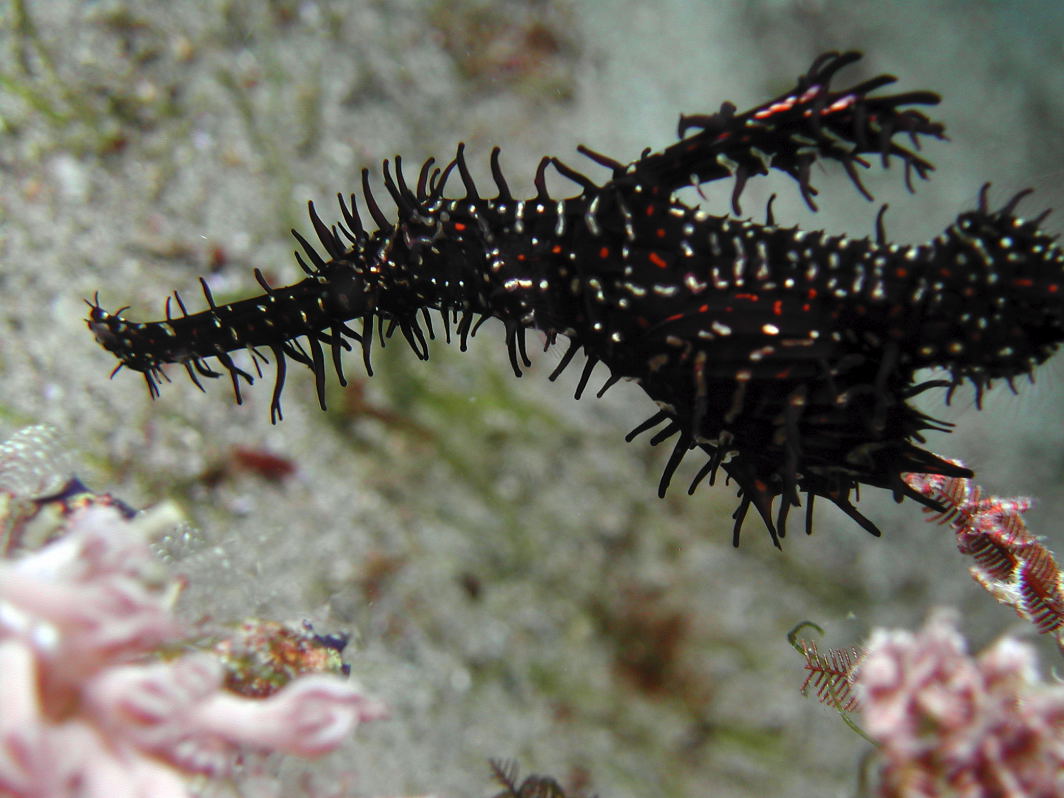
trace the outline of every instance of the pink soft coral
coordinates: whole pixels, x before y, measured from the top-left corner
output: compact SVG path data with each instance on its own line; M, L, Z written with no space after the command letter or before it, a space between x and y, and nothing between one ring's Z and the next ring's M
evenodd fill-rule
M242 755L262 750L316 756L338 748L357 723L382 716L383 707L340 678L322 675L301 677L263 701L240 697L223 690L223 665L205 654L191 654L164 662L154 653L180 631L170 611L176 593L150 555L147 540L158 523L143 515L131 523L111 508L90 507L74 516L65 535L42 549L12 561L0 560L0 796L23 798L112 798L118 796L165 798L189 795L185 775L227 776Z
M877 630L869 642L867 653L857 666L856 683L866 732L881 745L880 797L921 796L962 796L966 798L1058 798L1064 794L1064 686L1042 684L1037 678L1034 651L1028 646L1006 637L974 659L966 654L964 643L947 613L935 613L919 633Z

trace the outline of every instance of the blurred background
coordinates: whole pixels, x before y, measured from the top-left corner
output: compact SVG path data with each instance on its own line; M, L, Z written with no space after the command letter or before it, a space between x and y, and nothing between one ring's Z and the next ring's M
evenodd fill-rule
M923 3L757 0L748 2L471 0L95 2L7 0L0 6L0 433L41 421L56 425L76 452L85 481L138 507L175 499L203 536L174 555L191 582L184 610L190 618L236 619L252 614L353 633L347 656L359 680L392 707L392 719L362 729L347 750L314 766L321 778L349 773L359 795L487 795L489 757L505 758L602 797L852 795L867 746L828 709L797 693L805 674L785 632L807 618L828 629L822 647L858 644L873 626L916 627L932 606L955 606L975 650L1006 631L1030 637L1030 629L974 585L947 529L925 524L919 507L867 491L860 506L885 532L877 541L825 505L808 540L796 522L780 553L751 517L740 550L731 549L732 486L655 497L666 452L622 436L654 411L638 387L618 385L603 399L572 400L579 367L548 383L563 348L540 355L521 381L510 372L500 326L488 323L465 354L438 341L424 364L398 339L374 355L376 377L366 379L359 357L348 358L349 388L329 385L329 412L319 412L309 373L289 369L282 424L269 425L270 374L235 407L225 379L200 394L179 369L154 403L136 373L106 378L115 363L85 329L86 297L143 320L160 318L166 293L176 289L197 310L201 274L221 303L260 292L250 272L257 266L278 286L299 280L289 228L311 235L306 201L331 221L336 192L360 192L358 172L400 152L407 164L449 159L464 140L474 174L488 181L487 155L497 144L514 194L529 192L537 160L548 153L601 178L574 150L580 142L624 162L673 142L679 113L710 113L727 99L744 109L788 89L823 50L861 49L867 57L839 78L846 85L890 71L905 89L937 90L950 141L926 145L937 172L910 197L897 169L867 175L893 241L918 243L940 232L991 180L996 203L1031 185L1028 214L1064 203L1064 11L1058 2L963 0ZM1063 553L1064 361L1059 355L1015 395L1002 385L976 411L971 391L925 397L925 407L958 428L928 441L933 451L968 462L989 492L1037 496L1028 525ZM788 178L761 179L744 194L744 211L758 218L773 191L779 223L870 235L877 206L860 198L840 172L813 176L822 191L821 213L809 213ZM707 186L704 207L726 213L730 186Z

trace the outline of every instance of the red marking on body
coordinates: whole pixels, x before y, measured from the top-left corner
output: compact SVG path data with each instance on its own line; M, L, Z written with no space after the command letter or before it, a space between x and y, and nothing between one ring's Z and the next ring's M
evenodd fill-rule
M459 232L463 231L467 229L467 225L463 223L459 222L454 222L454 229Z
M783 316L783 305L782 300L776 300L773 304L772 311L774 315L779 316Z
M735 299L740 299L756 303L760 301L759 295L751 293L739 293L735 295Z
M1014 278L1013 283L1016 287L1027 288L1033 287L1034 281L1030 278Z
M771 105L767 109L758 112L754 114L754 118L759 120L768 118L778 113L789 111L794 107L796 100L793 96L782 101Z
M604 246L599 249L599 256L602 260L608 258L609 254L609 247Z
M652 252L648 255L648 259L656 266L663 269L667 268L667 262L656 252Z

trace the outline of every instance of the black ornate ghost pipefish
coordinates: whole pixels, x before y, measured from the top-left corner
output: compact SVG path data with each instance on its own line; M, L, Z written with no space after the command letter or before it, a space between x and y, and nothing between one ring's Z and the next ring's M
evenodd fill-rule
M901 481L907 471L970 477L972 473L921 448L924 432L950 428L913 408L908 401L929 386L973 383L978 398L993 380L1028 374L1064 341L1064 254L1040 225L1045 214L1029 222L1014 215L1021 194L998 210L988 206L985 187L978 208L960 215L942 235L923 245L897 245L884 240L854 239L781 226L738 218L740 195L748 179L775 170L789 174L815 210L810 171L817 162L838 162L865 197L857 168L869 167L868 157L901 161L909 188L934 167L914 151L922 137L943 138L943 127L913 108L939 102L932 92L874 94L895 79L884 75L838 91L830 86L837 72L860 57L852 53L821 55L791 91L743 114L726 102L715 115L680 117L679 142L626 165L580 146L579 151L612 173L600 184L552 157L543 158L534 178L535 197L517 199L502 174L497 147L490 157L495 196L483 198L469 174L462 144L443 170L426 161L413 185L406 182L399 157L382 172L396 211L389 217L375 201L363 170L363 202L377 230L368 232L354 199L339 198L343 221L330 228L309 208L323 254L294 232L307 258L295 255L309 277L289 287L273 288L256 269L261 296L219 306L203 283L208 309L191 315L175 293L180 313L152 323L133 322L92 302L88 323L97 340L128 368L142 373L154 397L166 363L182 363L192 378L221 376L205 362L212 357L230 374L238 403L241 380L254 381L230 354L247 349L256 367L271 353L277 370L270 416L277 422L288 359L312 368L323 409L327 354L343 385L342 353L359 343L368 373L373 339L400 332L420 359L428 358L432 309L441 313L445 340L455 335L462 347L486 318L500 319L515 375L528 365L525 331L539 329L550 347L563 335L569 346L550 379L556 378L582 349L587 358L576 394L580 397L596 364L609 368L607 387L623 377L638 382L660 409L627 437L656 428L651 444L674 440L658 491L663 495L681 459L694 448L708 456L690 488L722 471L740 487L734 541L751 506L758 511L777 546L801 491L807 493L807 531L814 497L825 497L875 535L879 530L851 504L851 494L863 483L929 504ZM709 215L676 199L677 190L732 177L734 217ZM575 197L552 198L545 187L549 168L580 186ZM915 372L931 366L946 372L946 379L916 383ZM446 197L447 182L457 172L463 196Z

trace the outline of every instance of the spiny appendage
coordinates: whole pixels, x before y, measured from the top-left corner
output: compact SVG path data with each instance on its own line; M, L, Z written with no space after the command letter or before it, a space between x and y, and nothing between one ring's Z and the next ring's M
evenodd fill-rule
M704 481L712 485L720 468L739 488L741 503L735 515L734 542L737 546L742 525L751 506L761 516L775 545L785 536L790 509L801 506L799 493L807 493L806 531L811 532L812 501L819 496L832 502L865 529L878 537L876 526L857 511L850 499L862 484L890 490L899 498L907 496L922 502L900 479L903 472L954 474L955 467L912 443L923 440L924 431L948 432L950 426L913 410L903 399L939 383L914 386L907 395L898 384L871 390L873 363L868 359L852 374L839 373L834 378L753 382L731 389L718 380L708 393L725 397L735 412L724 426L720 419L726 415L717 408L706 413L700 423L689 405L674 403L631 431L626 440L655 429L650 445L671 441L672 447L659 484L659 495L665 494L682 460L693 450L700 449L708 458L689 484L688 494ZM652 381L644 386L652 396L662 394ZM891 379L910 378L896 373ZM778 497L776 513L771 508Z
M914 303L923 306L923 318L913 333L921 341L913 359L913 367L938 366L951 372L951 393L967 381L975 388L977 406L994 379L1005 379L1015 392L1013 379L1025 375L1033 379L1033 369L1047 359L1064 341L1064 252L1053 237L1040 228L1050 211L1046 210L1030 221L1015 215L1019 202L1032 191L1022 190L998 209L991 209L988 199L989 183L981 188L978 209L963 214L928 247L932 254L923 282L914 290Z
M857 167L868 168L864 155L879 155L885 168L892 157L903 160L906 186L913 191L912 174L926 180L934 165L916 154L921 136L944 139L944 126L909 106L936 105L940 98L930 91L914 91L890 95L870 96L874 91L896 81L894 76L882 75L841 90L832 90L831 83L837 72L861 58L858 52L822 54L791 91L739 115L733 104L726 102L715 115L680 116L679 141L659 154L648 155L627 168L629 182L663 186L667 191L732 176L735 180L732 197L733 212L740 214L739 198L750 176L769 174L769 169L777 169L796 179L805 202L814 210L817 192L810 180L811 169L820 158L839 162L860 193L871 201L872 196L861 182ZM914 150L896 141L898 135L909 135ZM615 170L615 179L621 179L622 170ZM685 138L689 129L699 132Z
M95 297L91 302L87 322L97 341L120 360L111 377L124 367L142 373L152 398L158 397L160 381L170 381L163 366L179 362L202 391L199 377L222 377L205 362L213 357L231 377L237 404L242 402L240 382L253 383L254 377L234 361L231 353L246 349L260 378L268 349L277 367L270 415L274 423L282 419L280 399L286 376L286 358L313 370L319 402L325 410L326 359L323 346L331 350L331 362L341 385L346 385L341 354L359 343L368 375L373 375L370 354L374 338L383 341L399 330L418 358L428 359L428 341L436 336L427 310L441 310L445 340L450 343L452 323L463 351L491 309L458 296L432 295L433 276L414 269L423 251L433 248L442 233L439 210L448 178L456 169L466 190L462 203L481 201L464 159L464 145L460 144L455 159L443 168L433 168L434 158L424 162L413 188L406 182L400 157L396 156L394 177L388 160L383 163L384 184L400 214L394 225L385 214L370 189L368 169L361 173L365 206L378 228L372 235L364 228L355 196L338 195L342 221L327 227L309 202L309 216L325 257L298 231L291 231L302 249L294 256L308 278L285 288L273 288L257 268L253 275L265 293L239 302L218 305L204 279L200 281L208 309L191 315L179 294L172 295L181 314L174 315L167 297L164 321L136 322L122 316L125 307L109 314ZM519 363L530 365L522 328L506 318L506 341L515 373L521 374ZM494 203L513 201L499 167L499 147L491 152L491 169L499 191ZM544 171L552 162L544 158L536 183L547 200ZM359 331L346 322L362 320Z
M252 385L254 377L234 361L231 353L242 349L248 352L258 378L263 376L262 365L270 360L263 350L269 350L276 367L271 416L275 422L281 418L280 397L286 374L286 357L308 366L318 375L318 395L323 398L324 358L322 345L330 346L341 384L345 381L340 365L340 352L352 349L347 339L362 342L362 337L329 311L326 293L317 279L309 279L283 289L273 289L257 269L254 275L267 293L245 301L221 305L216 303L206 281L201 281L208 309L192 315L176 291L173 297L182 315L172 315L170 297L166 303L166 321L141 323L124 319L121 310L111 315L100 306L97 298L92 302L88 324L98 342L121 360L111 376L124 367L143 373L151 397L158 397L160 380L170 381L163 366L171 362L183 365L194 384L203 391L199 377L216 378L223 376L208 365L206 358L214 358L231 377L236 403L242 403L240 380ZM286 329L285 338L277 337L276 328L283 325Z

